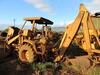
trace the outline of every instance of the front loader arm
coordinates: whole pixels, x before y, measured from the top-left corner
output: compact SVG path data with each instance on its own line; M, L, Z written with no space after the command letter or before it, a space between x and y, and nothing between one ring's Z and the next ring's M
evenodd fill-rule
M15 41L15 40L19 38L20 35L18 35L13 38L7 41L7 43L8 45Z

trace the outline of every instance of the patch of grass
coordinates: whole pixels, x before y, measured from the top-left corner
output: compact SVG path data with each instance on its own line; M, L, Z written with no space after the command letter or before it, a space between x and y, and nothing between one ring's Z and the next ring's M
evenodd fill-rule
M83 75L78 71L76 70L70 65L62 63L56 65L56 64L49 62L45 62L47 63L42 63L32 64L33 69L36 75L37 72L39 75L41 75L41 73L44 75L44 74L49 75Z

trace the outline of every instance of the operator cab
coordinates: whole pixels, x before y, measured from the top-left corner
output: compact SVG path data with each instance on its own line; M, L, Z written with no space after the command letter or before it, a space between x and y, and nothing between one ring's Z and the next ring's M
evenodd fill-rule
M24 18L25 22L22 28L25 26L26 22L31 22L32 26L32 27L31 31L36 32L37 32L37 31L36 25L39 24L37 25L42 25L42 34L46 36L47 38L48 33L51 29L51 26L49 26L53 24L53 22L45 18L41 17L34 17L32 18Z

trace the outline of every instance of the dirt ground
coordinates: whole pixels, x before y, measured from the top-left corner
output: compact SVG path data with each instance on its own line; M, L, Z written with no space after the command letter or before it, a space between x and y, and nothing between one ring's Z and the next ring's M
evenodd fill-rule
M0 75L34 75L32 69L32 67L28 66L29 65L25 66L22 66L22 64L20 64L17 58L18 57L13 56L15 55L12 55L8 56L9 57L2 59L4 60L0 60ZM76 70L82 73L86 72L87 70L90 66L91 65L89 60L88 59L87 55L83 55L85 56L77 56L73 58L69 58L71 59L69 61L74 65L72 67ZM71 73L68 74L67 72L67 75L83 75L81 74L75 74L75 73L74 69L73 71L71 70L64 70L68 72L69 71L69 72L73 72L73 74L69 74ZM78 51L73 50L76 51L74 53Z
M1 62L0 63L0 75L32 75L32 71L29 66L25 66L23 69L20 64L19 64L17 59L12 57L8 57L10 58L4 58L6 59Z
M78 57L73 58L75 59L70 59L70 60L73 65L73 67L76 67L80 69L80 70L87 69L91 66L90 62L88 58L88 56L80 56Z
M1 62L0 63L0 75L32 75L32 70L30 66L26 66L22 67L16 58L10 56L9 58L4 58L6 59ZM73 59L69 60L75 65L72 67L76 68L76 66L77 66L81 67L79 69L81 70L82 69L88 65L89 65L89 61L85 58L88 58L85 56L81 57L83 56L79 57L75 58L77 59ZM80 65L82 66L79 66ZM85 66L84 67L84 65L85 65Z

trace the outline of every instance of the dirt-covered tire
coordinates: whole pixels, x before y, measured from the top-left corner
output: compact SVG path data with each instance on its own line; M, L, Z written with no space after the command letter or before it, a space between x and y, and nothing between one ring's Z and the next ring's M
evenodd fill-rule
M32 63L34 60L34 51L31 46L32 45L26 44L23 45L19 47L19 51L18 52L20 61L28 63Z

